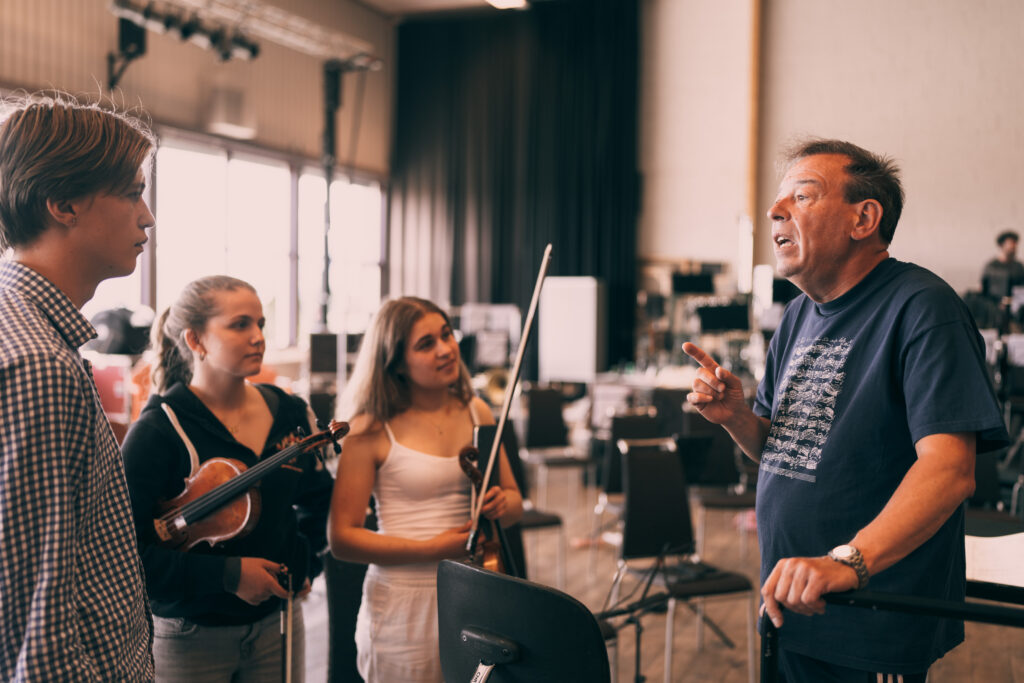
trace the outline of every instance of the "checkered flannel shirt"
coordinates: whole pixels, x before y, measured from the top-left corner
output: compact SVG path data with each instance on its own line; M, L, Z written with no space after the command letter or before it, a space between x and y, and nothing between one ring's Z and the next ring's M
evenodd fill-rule
M143 581L121 455L101 408L88 364L81 357L77 349L97 333L60 289L34 271L13 261L0 261L0 547L0 681L145 681L153 679L151 616Z

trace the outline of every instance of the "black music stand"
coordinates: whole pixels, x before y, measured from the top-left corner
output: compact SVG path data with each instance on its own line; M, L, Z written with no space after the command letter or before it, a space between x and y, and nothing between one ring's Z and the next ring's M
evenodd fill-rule
M437 585L438 605L439 643L443 678L450 683L528 683L553 683L567 681L610 682L610 669L604 638L596 619L582 603L562 591L451 560L444 560L439 564Z

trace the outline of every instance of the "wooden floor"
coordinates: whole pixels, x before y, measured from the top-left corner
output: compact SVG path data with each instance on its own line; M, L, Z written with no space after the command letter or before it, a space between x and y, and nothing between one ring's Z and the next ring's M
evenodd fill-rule
M706 628L704 649L697 651L694 614L682 606L676 611L672 681L714 681L718 683L745 683L748 679L746 645L746 600L730 600L708 603L707 615L735 644L734 649L726 646ZM967 623L967 641L935 665L930 672L929 683L1024 683L1024 629ZM744 521L733 513L719 512L709 515L707 545L703 559L722 568L746 574L757 585L758 556L755 532L739 530ZM567 591L595 611L601 610L615 571L616 555L614 548L602 544L595 549L570 547L567 551ZM304 605L307 639L307 683L325 683L327 619L322 579L318 579ZM552 477L551 507L568 522L568 538L584 539L589 534L596 493L588 490L585 502L577 490L568 495L568 473ZM653 683L664 681L664 614L648 614L641 621L640 674ZM526 536L527 561L531 580L554 586L557 533L541 531ZM635 682L636 651L634 626L627 626L618 633L618 682ZM755 667L760 645L755 634ZM746 543L741 543L741 534L747 534ZM574 499L575 509L567 508Z

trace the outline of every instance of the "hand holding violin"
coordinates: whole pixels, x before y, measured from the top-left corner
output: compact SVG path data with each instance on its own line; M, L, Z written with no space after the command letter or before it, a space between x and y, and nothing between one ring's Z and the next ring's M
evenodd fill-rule
M509 509L506 493L501 487L496 485L489 488L484 496L481 511L484 517L490 520L495 521L499 520Z

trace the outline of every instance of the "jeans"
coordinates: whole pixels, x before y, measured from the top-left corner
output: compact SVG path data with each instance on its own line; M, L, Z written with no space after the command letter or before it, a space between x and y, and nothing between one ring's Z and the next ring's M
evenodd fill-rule
M157 683L281 683L283 667L283 639L280 631L281 617L277 611L262 620L251 624L236 626L202 626L181 618L163 618L154 616L154 642L153 648ZM295 601L293 606L292 649L292 682L302 683L304 674L304 626L300 601Z

